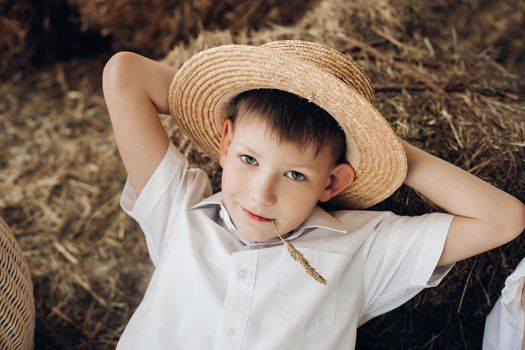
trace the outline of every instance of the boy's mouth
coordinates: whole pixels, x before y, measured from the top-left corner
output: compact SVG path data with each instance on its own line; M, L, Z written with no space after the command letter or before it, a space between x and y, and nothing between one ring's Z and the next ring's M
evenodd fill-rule
M248 210L241 206L241 207L243 210L247 215L249 217L253 220L259 222L267 222L271 221L271 219L261 216L258 215Z

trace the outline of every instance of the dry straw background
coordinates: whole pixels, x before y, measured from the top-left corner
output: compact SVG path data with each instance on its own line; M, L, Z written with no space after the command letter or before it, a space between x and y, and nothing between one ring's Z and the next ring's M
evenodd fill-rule
M89 32L105 36L113 50L134 50L177 67L199 50L226 43L259 44L278 39L295 38L324 43L354 57L371 77L376 89L376 104L400 137L459 166L525 201L525 145L524 22L525 6L523 1L437 1L431 2L374 0L368 1L319 0L306 2L242 1L151 2L70 0L64 14L78 33ZM140 300L153 270L140 228L119 209L119 199L126 175L117 151L101 89L102 68L111 55L109 48L101 54L58 60L38 66L30 62L42 41L57 49L60 35L72 46L75 38L57 30L61 22L55 17L35 14L34 1L0 1L0 64L0 214L13 230L31 269L37 315L35 344L37 349L112 349ZM523 238L457 265L439 287L426 290L401 308L367 323L358 333L358 349L480 349L485 317L500 293L505 278L525 254ZM439 210L404 186L390 198L371 209L413 215ZM220 169L179 132L170 116L161 116L176 145L194 165L204 167L218 190Z

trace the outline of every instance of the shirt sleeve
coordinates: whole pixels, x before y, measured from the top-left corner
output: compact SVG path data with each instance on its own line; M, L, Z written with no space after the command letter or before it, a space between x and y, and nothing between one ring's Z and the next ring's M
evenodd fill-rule
M120 201L120 205L125 212L137 221L144 233L150 257L154 265L156 266L163 252L168 245L171 235L176 234L173 229L182 212L190 206L198 202L203 198L211 194L211 187L208 177L202 169L188 168L188 162L182 154L174 146L171 141L164 156L140 193L136 191L128 177L124 186Z
M417 216L399 216L392 213L385 220L381 222L371 234L366 243L366 253L364 259L365 303L364 314L359 324L362 324L374 317L387 312L403 304L425 288L436 286L455 264L437 267L446 239L450 225L454 216L446 213L434 213Z
M501 295L487 317L485 325L482 350L495 350L499 349L520 350L522 344L524 329L524 312L521 305L521 298L522 292L525 282L525 257L519 264L515 270L506 280Z

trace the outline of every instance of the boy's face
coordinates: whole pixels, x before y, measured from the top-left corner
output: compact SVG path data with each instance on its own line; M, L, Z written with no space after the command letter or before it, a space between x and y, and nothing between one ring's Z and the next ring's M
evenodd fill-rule
M245 119L233 126L231 120L227 119L224 125L221 144L222 188L224 203L237 229L247 238L254 241L264 241L277 237L271 221L273 219L281 235L293 230L305 221L319 200L326 201L340 192L353 180L353 174L348 174L348 164L334 166L330 148L326 146L316 157L313 147L302 151L293 144L285 142L279 143L260 121ZM347 176L341 181L341 173Z

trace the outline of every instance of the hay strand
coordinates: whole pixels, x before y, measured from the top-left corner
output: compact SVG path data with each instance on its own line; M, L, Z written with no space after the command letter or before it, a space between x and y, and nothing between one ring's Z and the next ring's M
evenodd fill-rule
M301 252L294 247L288 240L284 240L280 234L276 226L275 220L271 219L275 232L281 240L286 247L292 258L299 263L303 268L307 274L314 278L317 282L321 284L326 285L327 282L325 278L318 273L311 265Z

